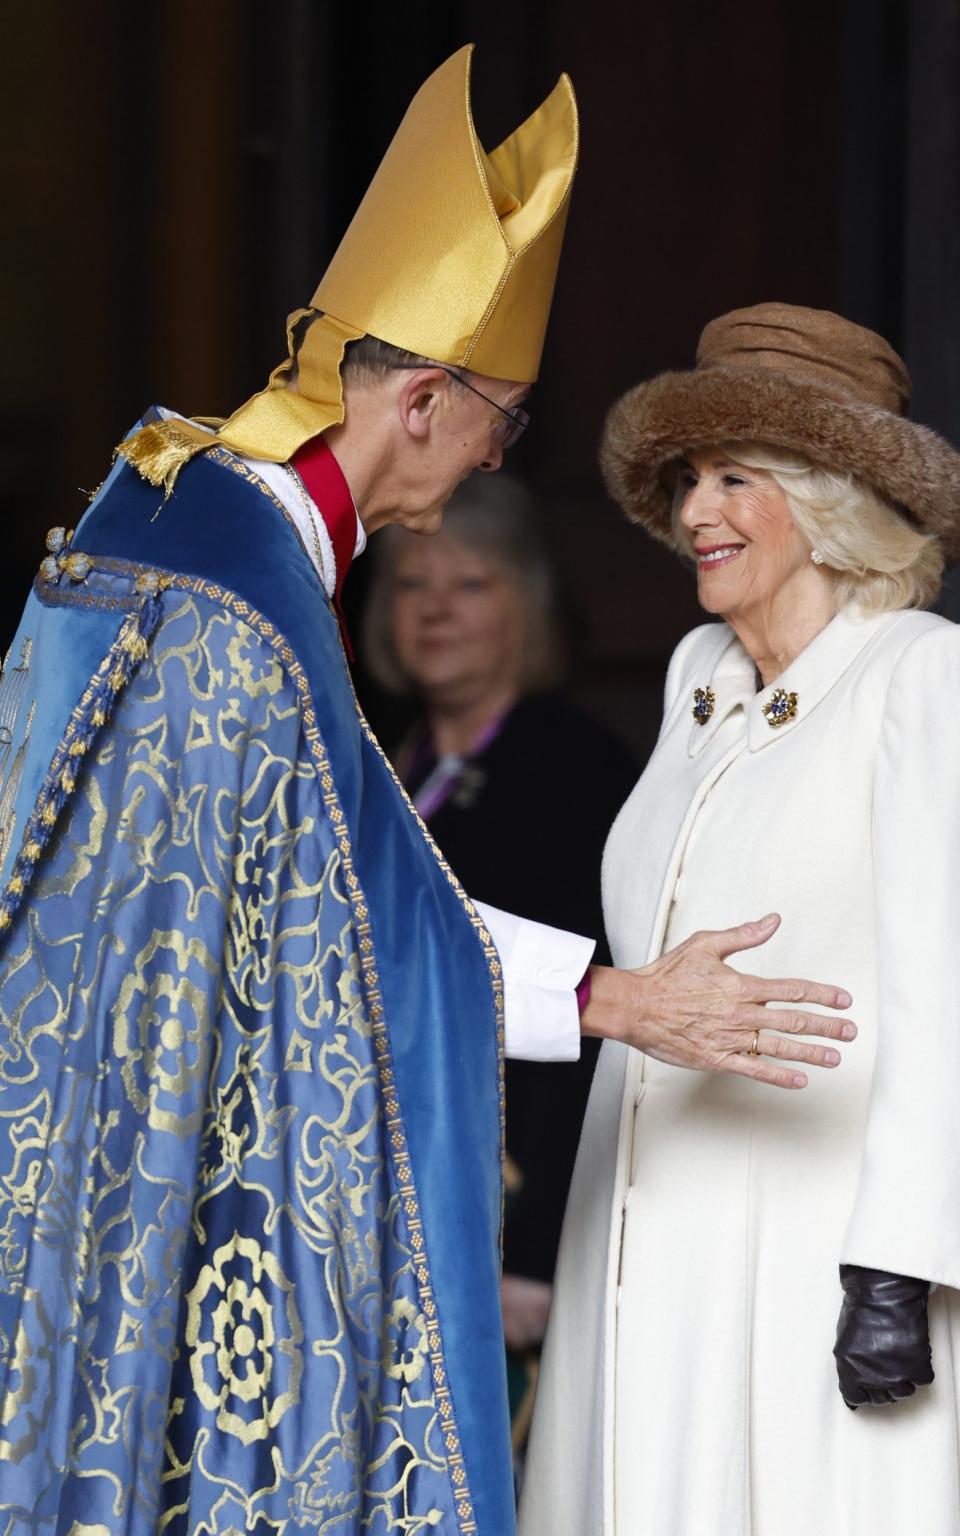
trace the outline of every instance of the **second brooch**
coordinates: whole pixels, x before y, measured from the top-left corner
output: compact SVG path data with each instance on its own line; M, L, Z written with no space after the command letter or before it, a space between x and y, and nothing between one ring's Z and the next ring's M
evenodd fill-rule
M771 698L762 708L762 712L771 728L777 728L797 717L798 696L796 692L788 692L782 688L777 688Z

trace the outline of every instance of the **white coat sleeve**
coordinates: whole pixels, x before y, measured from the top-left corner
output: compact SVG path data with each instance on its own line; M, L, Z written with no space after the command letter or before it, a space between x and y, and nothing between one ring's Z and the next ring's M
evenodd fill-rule
M960 627L943 625L921 635L904 651L892 675L879 743L874 785L873 826L877 953L877 1049L859 1185L841 1255L843 1261L960 1287L960 995L955 978L960 946Z
M590 964L596 941L509 914L477 901L476 908L489 930L503 966L505 1045L507 1057L539 1061L573 1061L580 1056L580 1021L575 989Z

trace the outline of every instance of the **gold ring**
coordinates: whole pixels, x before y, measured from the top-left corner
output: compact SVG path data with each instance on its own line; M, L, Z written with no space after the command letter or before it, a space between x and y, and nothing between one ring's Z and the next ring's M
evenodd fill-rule
M755 1029L753 1033L753 1042L746 1054L756 1057L760 1055L759 1045L760 1029Z

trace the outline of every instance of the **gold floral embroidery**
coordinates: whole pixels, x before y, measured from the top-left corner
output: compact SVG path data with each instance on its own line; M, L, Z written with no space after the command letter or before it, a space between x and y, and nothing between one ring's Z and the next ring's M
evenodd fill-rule
M257 1240L235 1234L230 1242L216 1250L211 1264L204 1266L187 1300L188 1309L185 1339L191 1350L190 1367L196 1394L205 1407L217 1411L217 1425L246 1444L265 1438L298 1400L303 1367L303 1333L293 1287L273 1254L262 1250Z
M396 1300L385 1320L385 1335L381 1363L388 1376L411 1384L421 1376L425 1366L428 1349L428 1331L425 1318L408 1299L401 1297Z
M184 1136L200 1128L204 1099L196 1090L206 1083L212 1036L211 1021L208 1014L206 977L218 976L220 965L196 936L188 939L181 932L155 932L133 960L113 1010L113 1049L121 1065L121 1076L132 1105L139 1114L146 1114L149 1125Z
M12 1349L7 1356L7 1381L0 1412L0 1462L19 1463L37 1445L53 1411L55 1398L55 1339L52 1324L39 1293L29 1287L23 1289L23 1308L16 1329Z
M352 1332L377 1318L365 1384L350 1409L338 1395L302 1428L314 1441L277 1486L225 1493L193 1530L275 1529L260 1500L316 1529L361 1513L397 1532L432 1529L452 1502L461 1533L477 1530L449 1388L419 1206L396 1093L366 903L304 677L284 639L247 607L242 622L221 590L217 607L195 601L197 582L178 577L147 661L135 677L127 711L91 755L6 954L0 1008L8 1027L0 1057L0 1078L22 1096L0 1175L0 1252L29 1337L32 1407L21 1412L17 1376L7 1367L0 1455L10 1459L23 1427L40 1426L53 1390L31 1301L25 1237L38 1201L33 1248L65 1244L63 1326L76 1331L78 1400L69 1453L108 1489L116 1522L162 1498L170 1514L208 1474L188 1403L203 1405L238 1446L269 1442L272 1423L304 1422L288 1412L318 1368L349 1373ZM143 1159L160 1154L163 1134L117 1146L116 1110L102 1111L96 1075L71 1087L53 1119L42 1095L23 1097L52 1041L88 1037L103 1002L120 1050L115 1081L178 1130L205 1100L194 1192ZM179 1394L144 1403L137 1478L114 1475L124 1455L124 1372L155 1356L175 1370L179 1284L186 1270L193 1341L180 1354ZM206 910L224 927L227 1010L204 1088L198 1066L197 1025L208 956L190 946ZM330 1299L335 1329L302 1337L311 1302L292 1289L296 1268L274 1236L280 1221L290 1230L289 1252ZM123 921L149 889L166 885L179 916L162 930L147 925L127 950ZM224 1210L256 1209L258 1227L216 1247L191 1274L184 1240L209 1241ZM42 933L63 893L77 897L96 934L64 933L51 952ZM299 1071L286 1074L273 1054L271 1019L282 984L286 1017L295 1017ZM189 694L194 748L185 755L170 722L172 693ZM106 882L97 884L96 851L109 838L123 849ZM55 1183L38 1190L32 1163L53 1153ZM319 868L317 782L328 808ZM152 1187L160 1204L148 1222L137 1208ZM110 1286L122 1303L111 1317L98 1292ZM98 1316L111 1333L92 1345ZM271 871L290 874L278 890Z

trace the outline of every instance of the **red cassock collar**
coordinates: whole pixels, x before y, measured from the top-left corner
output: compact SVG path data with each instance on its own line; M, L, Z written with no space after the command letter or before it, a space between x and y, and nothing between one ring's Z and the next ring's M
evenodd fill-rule
M357 538L357 513L350 489L336 458L321 434L305 442L294 454L291 461L322 517L332 543L336 568L336 584L333 601L348 659L354 660L353 650L347 630L341 604L342 587L355 553Z

